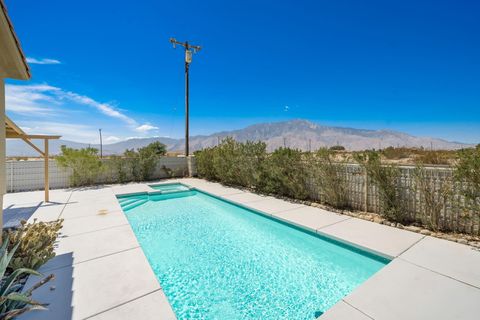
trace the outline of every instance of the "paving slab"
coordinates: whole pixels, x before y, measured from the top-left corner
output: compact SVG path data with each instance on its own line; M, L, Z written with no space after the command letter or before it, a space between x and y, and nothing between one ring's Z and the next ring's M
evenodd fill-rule
M431 237L426 237L414 246L401 255L400 258L415 264L456 279L480 288L480 251L469 246L463 245L449 241Z
M233 188L225 187L219 184L217 185L204 185L200 187L194 187L209 193L213 194L217 196L222 196L235 194L239 194L243 193L243 191L238 189Z
M38 221L45 222L49 222L57 220L60 217L63 210L65 206L65 204L54 204L46 203L48 204L43 204L39 207L35 211L33 214L27 221L31 223L36 220Z
M71 256L65 255L67 256L58 256L52 259L49 263L57 264L56 260L61 260L66 262L67 266L49 272L42 267L39 271L45 275L54 274L55 278L51 281L37 289L33 293L32 298L43 303L48 303L47 310L36 310L25 314L18 317L18 320L73 320L73 296L74 292L73 283L73 265L68 265L68 261L73 261ZM30 288L41 279L34 276L30 276L25 285L25 289Z
M98 187L91 187L79 189L72 189L72 194L69 199L69 203L77 203L90 200L96 200L113 195L113 192L110 186L100 186Z
M119 195L135 193L146 192L150 192L154 190L148 186L149 185L144 183L140 184L136 183L138 184L134 184L116 185L112 186L112 191L115 195Z
M122 226L91 232L81 234L68 237L60 237L55 251L57 255L64 257L71 256L73 259L73 264L79 263L139 247L137 240L129 225ZM46 270L54 269L66 266L72 263L71 259L56 259L44 266Z
M65 205L65 207L62 214L62 218L67 219L71 218L75 218L95 215L102 214L106 214L111 213L117 211L121 211L121 207L116 198L112 196L107 198L94 201L83 201L79 203L72 203Z
M109 228L124 225L128 225L128 221L122 211L115 212L111 212L107 214L99 214L95 215L76 218L68 219L65 220L61 232L63 235L70 236Z
M345 301L340 301L331 308L325 313L317 319L320 320L372 320L372 319L358 310L349 305Z
M260 201L250 202L243 204L246 206L253 209L258 210L271 215L272 214L284 211L300 208L306 208L306 206L301 204L290 202L284 200L272 198L271 199L267 199Z
M237 188L228 187L223 185L219 183L210 182L198 179L186 179L186 181L180 181L178 182L183 183L195 188L197 188L208 193L213 194L217 196L221 196L244 193L245 192Z
M423 235L396 228L391 227L355 218L352 218L317 230L317 232L351 244L355 246L369 250L390 258L396 257L408 249L417 242L424 237Z
M315 232L317 229L340 222L351 218L351 217L331 212L321 209L313 207L305 206L298 208L281 212L273 213L273 216L282 220L288 222L292 223Z
M41 191L28 191L24 192L8 193L4 196L3 207L5 208L11 205L15 205L37 203L44 201L44 190ZM67 189L57 189L53 190L50 190L49 197L51 203L66 203L71 194L71 190Z
M95 320L130 320L134 319L151 320L156 320L160 319L165 320L175 320L176 317L165 295L161 289L152 293L112 309L88 319Z
M74 314L78 315L78 318L83 318L97 313L152 292L160 288L159 284L141 249L138 248L102 258L89 261L75 265L74 270L74 308Z
M477 320L480 313L480 290L450 278L414 265L400 259L395 259L354 291L344 299L347 303L376 320L418 320L432 319L439 320Z
M31 312L25 319L46 320L84 319L124 304L161 289L141 249L137 248L119 253L50 271L56 275L54 284L56 290L50 290L51 286L44 286L36 290L33 295L34 299L49 303L51 307L50 311ZM27 283L27 287L37 281L36 277L30 277ZM59 306L59 302L63 302L64 306Z
M252 202L260 201L265 200L274 199L273 197L269 196L260 195L249 192L245 192L243 193L239 193L228 195L221 196L224 198L231 201L242 204L246 204Z

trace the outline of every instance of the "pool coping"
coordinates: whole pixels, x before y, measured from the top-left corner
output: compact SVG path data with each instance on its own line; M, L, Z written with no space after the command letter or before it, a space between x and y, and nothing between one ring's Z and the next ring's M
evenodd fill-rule
M134 269L143 273L133 276L121 273L122 280L131 286L140 278L147 283L155 282L157 289L126 299L123 292L116 292L107 297L100 296L95 299L104 301L102 308L83 317L73 315L72 319L116 320L127 319L140 315L145 319L175 319L174 313L137 241L132 249L111 252L103 256L94 256L96 248L85 248L79 239L115 231L120 226L127 231L115 232L115 242L121 242L134 235L123 211L120 207L116 196L142 194L154 191L147 185L179 182L220 199L256 212L262 212L265 217L272 218L347 244L384 257L393 257L392 261L326 312L320 319L452 319L475 319L480 293L480 253L467 246L417 234L413 238L410 232L377 224L303 205L297 205L272 197L263 197L249 192L200 179L189 178L185 179L172 179L155 182L105 186L90 193L76 190L52 190L51 196L54 202L57 194L62 196L60 207L44 205L30 218L46 221L60 217L64 218L67 237L58 239L61 246L68 239L73 247L69 249L74 256L89 255L90 259L73 263L74 274L76 267L88 263L94 270L97 264L107 265L112 257L128 254L129 250L135 250L138 254ZM303 214L309 211L316 217L324 216L334 218L325 222L300 221L289 219L299 212ZM89 303L77 297L89 293L82 287L77 289L71 304L73 309L90 309ZM67 319L63 317L55 317L54 312L33 312L18 319ZM7 194L3 206L8 206L12 199L30 199L30 194L41 196L42 191L30 193ZM42 301L52 293L47 289L34 295L34 299ZM110 211L107 216L93 213L104 206ZM98 243L102 250L112 250L113 243ZM90 284L98 291L107 290L95 281ZM75 281L85 281L82 273ZM268 213L257 208L268 208ZM55 304L60 301L52 301L52 311ZM83 267L81 272L91 272ZM114 298L121 303L108 300Z

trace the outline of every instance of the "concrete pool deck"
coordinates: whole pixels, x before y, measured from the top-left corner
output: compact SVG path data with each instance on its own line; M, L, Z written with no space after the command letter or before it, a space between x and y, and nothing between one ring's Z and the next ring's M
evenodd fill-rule
M146 182L131 184L51 191L51 203L42 204L43 191L6 194L3 200L7 215L17 216L49 222L60 217L65 219L62 234L58 241L57 256L39 270L45 274L55 273L56 278L53 282L35 291L34 299L51 304L48 311L34 311L18 319L49 319L53 320L82 319L108 320L119 319L176 319L174 314L117 201L116 195L152 191ZM262 212L273 217L393 259L390 263L330 309L318 319L477 319L480 312L480 252L468 246L374 223L320 209L248 192L199 179L162 180L158 183L178 181L227 200ZM37 280L32 277L28 280L27 287Z

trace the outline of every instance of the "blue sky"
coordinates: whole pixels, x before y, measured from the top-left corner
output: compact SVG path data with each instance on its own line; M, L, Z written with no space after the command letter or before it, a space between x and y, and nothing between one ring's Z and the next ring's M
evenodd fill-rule
M305 118L322 124L377 129L390 129L466 142L480 142L480 3L476 1L342 1L164 1L152 0L126 1L61 1L5 0L23 48L30 61L33 77L29 82L7 81L7 113L30 133L58 133L70 140L98 143L98 128L102 128L106 142L113 142L131 137L152 136L182 137L184 128L184 95L183 52L172 48L168 41L171 36L204 46L191 64L191 135L239 128L255 122Z

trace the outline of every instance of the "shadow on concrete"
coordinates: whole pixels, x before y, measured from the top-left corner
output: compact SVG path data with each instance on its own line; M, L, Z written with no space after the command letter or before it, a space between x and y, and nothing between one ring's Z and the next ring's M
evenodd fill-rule
M21 204L13 204L3 209L3 217L4 223L3 228L6 229L19 228L21 220L29 220L39 208L45 208L52 207L63 206L67 204L72 204L77 202L47 202L41 201L37 203Z
M38 202L40 203L34 205L17 207L16 205L11 205L3 210L4 229L15 228L20 226L20 221L24 220L28 220L34 213L42 204L42 202Z
M30 288L42 278L51 274L55 274L55 279L35 290L32 297L33 299L42 303L48 303L47 310L36 310L25 314L17 318L19 320L68 320L72 319L73 309L72 303L73 289L73 257L72 253L59 255L52 259L38 270L43 274L43 277L31 276L28 278L24 291Z

